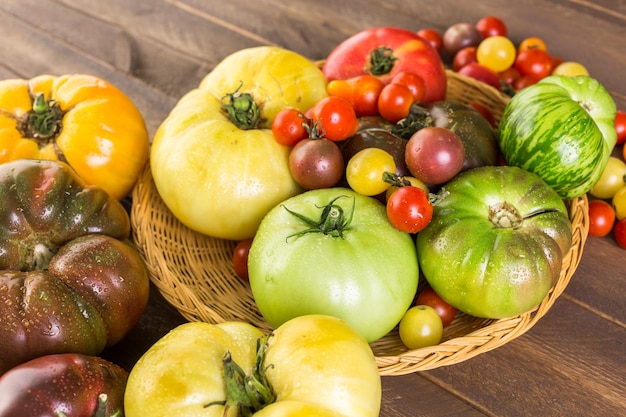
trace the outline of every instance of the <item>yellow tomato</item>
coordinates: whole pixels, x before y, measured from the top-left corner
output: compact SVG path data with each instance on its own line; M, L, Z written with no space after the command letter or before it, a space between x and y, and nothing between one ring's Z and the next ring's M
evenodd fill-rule
M86 183L101 187L116 199L124 198L133 187L148 159L149 149L149 138L143 117L132 101L120 90L106 81L91 75L76 74L59 76L42 75L29 80L11 79L0 81L0 163L26 158L60 160L70 164Z
M263 46L240 50L225 58L204 78L198 87L184 95L156 132L151 151L151 169L158 192L172 213L189 228L217 238L240 240L253 236L263 216L278 203L302 191L290 174L288 162L290 147L278 144L271 131L271 123L278 112L289 106L304 112L322 98L327 96L325 79L320 69L312 62L295 52L276 47Z
M552 73L554 75L564 75L568 76L585 75L589 75L588 70L581 63L571 61L567 61L562 63L555 67Z

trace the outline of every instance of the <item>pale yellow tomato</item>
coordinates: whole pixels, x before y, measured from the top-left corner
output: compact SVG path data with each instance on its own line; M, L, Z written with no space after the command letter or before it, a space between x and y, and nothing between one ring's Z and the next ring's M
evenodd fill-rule
M579 75L589 75L588 71L585 66L578 62L571 61L567 61L562 63L555 67L552 73L554 75L576 76Z

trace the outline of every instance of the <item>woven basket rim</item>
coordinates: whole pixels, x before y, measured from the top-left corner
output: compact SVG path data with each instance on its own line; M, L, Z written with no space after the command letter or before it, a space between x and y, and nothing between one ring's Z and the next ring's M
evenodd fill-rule
M272 330L263 319L250 296L236 298L235 302L242 305L233 306L233 299L228 299L229 306L223 305L230 294L246 293L250 291L234 274L229 264L235 243L202 235L187 228L174 217L159 196L153 181L149 161L132 192L131 221L134 242L148 267L151 280L166 300L172 305L188 320L215 323L231 320L246 320L267 332ZM371 344L381 375L401 375L459 363L503 345L527 332L545 315L566 288L580 261L586 240L589 226L587 196L582 196L565 201L572 224L572 247L564 258L561 274L556 283L540 304L530 311L515 317L496 320L458 318L444 332L444 340L439 345L407 351L398 341L397 328L382 339ZM462 83L462 89L477 92L494 113L497 122L508 99L497 90L480 82L448 71L449 83ZM204 279L211 260L217 267L221 266L220 274L226 277ZM455 322L464 325L461 335L454 335ZM189 262L198 254L212 259L205 259L201 262ZM211 292L209 301L201 299L205 292ZM446 332L453 336L446 337Z

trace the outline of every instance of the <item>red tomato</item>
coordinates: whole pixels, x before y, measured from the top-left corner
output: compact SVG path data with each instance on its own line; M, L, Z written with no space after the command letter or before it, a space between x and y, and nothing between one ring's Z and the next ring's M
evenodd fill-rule
M432 219L433 207L429 200L428 195L424 190L418 187L410 186L403 186L392 193L387 202L386 209L387 215L391 224L397 229L406 233L417 233L427 226Z
M308 136L308 132L306 127L307 121L306 117L301 112L294 108L285 108L278 113L272 123L272 132L277 142L287 146L293 146L298 142Z
M248 255L253 238L250 238L239 241L236 245L233 252L233 263L234 271L236 274L242 281L247 282L249 281L248 272Z
M469 46L463 48L456 53L453 59L452 64L453 70L458 72L461 68L471 63L477 63L477 54L476 56L477 47L473 46Z
M515 61L514 66L522 76L527 75L531 75L539 79L541 79L551 74L554 67L554 63L553 59L546 51L539 49L528 49L530 50L523 51L518 54Z
M430 28L423 28L418 31L417 34L429 42L438 53L442 53L441 52L443 48L443 43L442 36L440 32L434 29Z
M337 96L329 96L317 102L311 109L311 117L313 128L317 130L318 135L332 141L339 141L344 140L355 134L358 128L358 120L354 109L348 100Z
M516 81L521 77L519 71L512 66L505 70L498 73L499 78L504 82L512 86L513 86Z
M475 26L484 38L492 36L505 36L506 38L508 32L505 24L502 20L497 17L493 16L485 16L477 21Z
M589 236L602 237L608 235L611 231L615 222L615 212L612 206L604 200L593 200L589 202Z
M385 85L381 80L371 75L358 75L346 80L334 80L329 82L327 86L327 91L329 95L342 97L351 103L358 117L365 116L373 116L378 115L378 97L382 89Z
M385 85L379 96L378 105L378 111L383 118L391 122L395 123L406 117L409 114L410 108L414 101L414 97L410 88L405 85L393 83Z
M427 87L424 102L431 102L442 100L446 97L447 79L444 66L439 54L428 41L411 31L394 27L381 27L364 30L341 42L326 58L323 68L323 72L329 82L336 79L345 79L364 74L370 74L379 78L387 84L395 74L404 71L411 71L416 73L424 79Z
M407 71L404 71L397 74L392 78L391 83L399 84L407 86L411 91L413 95L414 102L419 102L423 100L426 94L426 84L422 77L415 73Z
M458 73L478 80L483 82L499 90L501 89L500 79L497 73L490 69L484 66L477 63L471 63L466 65L459 70Z
M493 114L491 110L486 106L480 103L474 102L468 104L468 106L479 112L490 124L491 126L495 128L496 126L496 122Z
M624 144L626 141L626 111L621 110L617 110L615 119L615 123L614 123L617 135L617 145Z
M518 91L528 86L536 84L539 80L538 78L532 75L522 75L524 76L520 76L517 80L515 80L513 84L513 88L517 91Z
M426 305L430 306L436 310L442 321L443 327L448 326L455 318L457 309L444 300L430 287L427 287L419 293L417 299L416 297L415 305Z
M624 218L615 224L614 237L619 246L623 248L624 249L626 249L626 218Z

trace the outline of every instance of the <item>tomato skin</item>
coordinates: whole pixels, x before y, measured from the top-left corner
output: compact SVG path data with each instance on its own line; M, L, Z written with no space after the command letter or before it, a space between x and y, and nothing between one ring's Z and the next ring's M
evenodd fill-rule
M305 116L298 110L294 108L285 108L278 113L272 124L272 132L278 143L287 146L293 146L301 140L307 137L308 133L305 127L307 120Z
M456 308L452 306L444 300L430 287L425 287L418 295L415 302L415 305L426 305L430 306L436 310L442 321L442 324L444 328L451 324L455 317L457 312Z
M435 309L430 306L424 305L418 305L410 308L405 314L400 322L399 329L399 335L403 343L410 349L417 349L429 346L437 345L441 339L443 331L443 327L441 319Z
M337 79L329 82L327 88L328 94L332 96L339 96L349 101L353 107L355 112L358 117L367 116L374 116L378 114L378 98L382 89L385 85L381 80L371 75L370 74L356 76L346 80Z
M0 138L0 163L26 158L66 161L87 183L104 189L115 198L120 200L127 196L137 181L148 159L150 143L144 119L137 107L123 92L105 80L95 76L82 74L57 76L43 75L30 79L9 79L0 82L0 126L10 126ZM23 120L33 113L33 97L42 93L45 101L52 100L59 106L59 113L51 118L60 122L48 140L37 139L30 129L21 129L22 124L15 121L23 121L30 128L35 124Z
M405 158L408 167L413 176L428 184L441 184L447 182L460 172L463 167L465 156L463 143L457 134L450 130L439 127L427 127L417 131L407 142Z
M358 193L367 196L373 196L385 192L391 185L384 181L383 174L389 172L396 173L396 165L393 156L383 149L377 148L366 148L356 153L348 162L346 168L346 179L351 188Z
M616 219L620 220L626 217L626 184L616 192L611 200L611 203L615 211Z
M547 47L545 43L541 38L535 37L530 37L523 39L520 43L518 47L518 52L522 53L521 52L534 49L538 49L543 51L547 51Z
M417 34L429 42L438 53L441 53L443 46L443 42L441 33L438 30L430 28L424 28L417 31Z
M414 101L415 101L413 93L409 87L405 85L396 83L390 83L383 88L378 99L378 109L381 116L387 120L394 123L404 118L409 114L410 108Z
M397 74L392 78L391 83L394 84L399 84L407 86L413 94L413 102L419 102L423 100L425 96L426 90L426 85L424 79L420 76L413 72L405 71Z
M292 175L299 185L308 190L331 187L337 184L343 176L345 165L342 152L335 142L322 138L318 139L304 139L294 146L289 157L289 165Z
M255 301L266 320L275 327L295 316L314 313L327 314L344 319L369 341L376 340L389 332L399 321L412 302L417 289L418 267L414 244L410 235L397 230L388 222L385 206L374 198L364 196L346 188L333 188L309 191L287 200L270 212L263 221L251 248L249 262L250 282ZM323 209L333 200L343 211L343 219L347 219L354 208L351 221L342 232L343 237L317 232L294 235L312 228L285 209L319 221ZM380 307L372 310L374 303Z
M554 67L554 63L551 56L546 51L539 49L530 49L525 51L520 52L515 59L514 66L522 76L527 75L531 75L539 79L545 78L551 74Z
M605 167L600 177L594 185L589 191L591 195L600 199L611 199L619 189L626 185L626 162L614 156L609 156Z
M617 140L616 145L620 145L626 143L626 111L621 110L617 110L615 120L615 129L617 133Z
M463 48L456 53L453 59L452 63L452 67L454 71L458 71L465 66L472 63L477 63L477 46L469 46Z
M479 30L472 24L465 22L460 22L454 24L447 28L443 35L443 47L445 51L449 56L454 57L458 51L459 51L463 48L470 46L478 46L481 41L482 41L483 37Z
M621 248L626 249L626 218L623 218L617 222L615 226L614 233L614 237L616 241Z
M252 243L253 238L248 238L237 242L237 243L233 251L233 266L235 274L244 282L249 282L248 269L247 265L249 250Z
M478 80L483 82L499 90L501 87L500 79L497 73L489 68L477 63L470 63L466 65L459 69L458 73Z
M38 417L57 415L60 410L66 415L95 416L101 394L106 394L106 415L123 415L124 393L128 376L128 372L117 365L98 357L69 353L42 356L14 367L0 377L0 416L5 417L21 416Z
M429 201L427 192L420 188L412 186L403 186L391 194L387 201L386 209L387 215L392 225L399 230L406 233L417 233L427 226L431 219L433 210L432 205Z
M608 235L611 231L615 222L615 212L610 204L603 200L590 200L588 209L589 215L589 236L602 237Z
M364 30L348 38L342 42L327 56L323 68L324 75L329 82L335 79L346 79L363 74L373 74L387 84L395 74L404 71L417 72L427 83L426 95L423 101L432 102L444 99L447 91L447 79L443 62L439 54L428 41L411 31L395 27L378 27ZM382 46L390 49L393 57L397 58L389 71L378 74L372 73L372 67L371 62L372 52Z
M353 107L348 100L337 96L330 96L320 100L312 107L310 117L311 117L313 129L317 129L318 135L332 141L342 141L353 135L358 130L358 121L356 113Z

